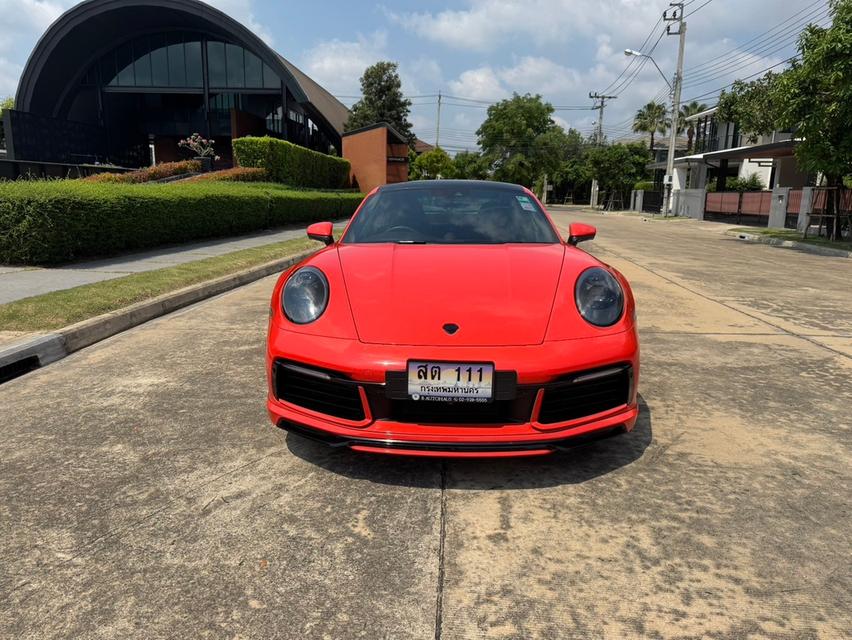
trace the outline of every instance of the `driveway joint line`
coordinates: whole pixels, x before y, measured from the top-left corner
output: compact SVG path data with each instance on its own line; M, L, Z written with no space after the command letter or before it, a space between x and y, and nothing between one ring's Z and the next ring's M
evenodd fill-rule
M435 640L441 640L442 634L443 594L444 589L445 561L444 552L446 535L447 479L447 469L446 460L441 460L440 473L441 479L439 545L438 552L438 568L436 598L435 631Z
M847 359L852 359L852 356L823 344L810 338L807 334L801 334L788 330L765 319L742 310L703 293L690 288L683 284L651 269L622 254L605 247L606 251L640 268L653 274L669 283L706 300L720 305L728 309L774 328L783 334L799 338L806 342Z

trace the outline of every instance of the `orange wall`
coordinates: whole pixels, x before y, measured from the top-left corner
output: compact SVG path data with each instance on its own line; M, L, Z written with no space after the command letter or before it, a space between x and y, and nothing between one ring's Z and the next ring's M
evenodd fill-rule
M407 158L407 145L387 145L387 130L380 127L374 129L343 137L342 142L342 156L351 162L350 178L362 192L366 193L377 187L385 184L407 180L408 167L407 163L387 162L388 154Z

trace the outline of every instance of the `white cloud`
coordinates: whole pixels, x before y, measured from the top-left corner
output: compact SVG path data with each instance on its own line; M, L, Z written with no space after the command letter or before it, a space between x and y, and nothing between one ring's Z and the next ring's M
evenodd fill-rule
M593 36L604 30L616 30L627 33L639 31L658 17L658 9L655 3L638 0L469 0L467 9L447 9L435 12L398 13L387 11L390 18L408 30L424 38L457 48L484 51L494 50L505 46L508 40L523 40L527 45L536 46L545 44L570 42L580 36Z
M274 39L265 26L256 19L252 6L253 4L252 0L204 0L210 5L222 11L242 24L269 45L274 44Z
M483 66L478 68L467 70L461 73L459 77L449 83L450 94L477 100L498 100L506 97L510 94L502 84L496 72L489 66Z
M376 62L386 58L387 34L383 31L377 31L367 36L359 35L355 41L346 41L335 39L321 42L305 52L300 58L302 62L301 68L310 76L333 94L344 95L356 95L360 93L360 78L367 67ZM352 99L345 102L351 103Z

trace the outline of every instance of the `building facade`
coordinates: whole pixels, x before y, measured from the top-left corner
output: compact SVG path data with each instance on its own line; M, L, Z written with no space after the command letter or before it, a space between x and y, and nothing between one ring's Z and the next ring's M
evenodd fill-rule
M216 151L228 162L232 138L248 135L270 135L325 153L343 151L341 138L348 108L242 25L220 11L196 0L85 0L58 18L39 40L24 69L16 96L15 109L3 115L8 159L70 163L107 163L133 167L185 157L177 142L195 132L216 141Z

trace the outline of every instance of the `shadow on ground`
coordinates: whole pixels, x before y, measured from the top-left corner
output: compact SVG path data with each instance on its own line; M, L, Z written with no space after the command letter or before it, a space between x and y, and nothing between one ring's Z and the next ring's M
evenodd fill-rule
M581 483L624 467L638 460L652 441L652 421L650 409L640 395L639 402L640 412L634 431L603 440L587 443L565 452L557 452L548 456L526 458L462 459L419 458L354 452L347 449L335 449L293 434L287 434L286 443L291 453L328 471L355 479L372 481L376 483L428 488L434 487L443 461L453 489L481 490L486 489L529 489Z

